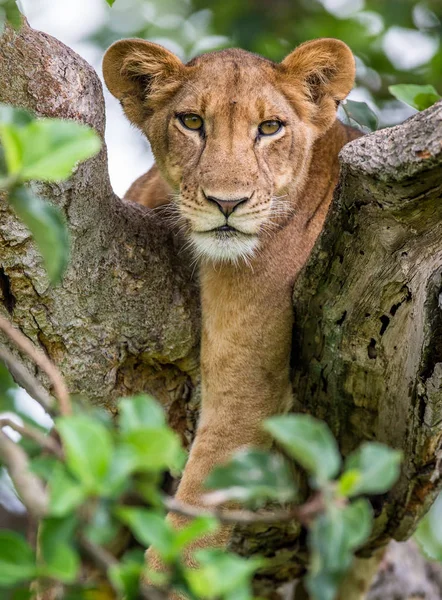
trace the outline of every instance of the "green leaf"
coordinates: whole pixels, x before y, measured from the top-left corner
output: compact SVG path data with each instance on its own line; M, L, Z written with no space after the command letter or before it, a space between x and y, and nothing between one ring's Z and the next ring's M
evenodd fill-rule
M101 141L97 133L88 126L77 122L57 119L40 119L32 122L24 128L20 129L20 135L23 148L23 162L20 176L23 181L35 180L44 181L61 181L68 178L76 164L97 154L101 147Z
M185 456L181 448L180 440L177 434L168 428L164 427L160 428L144 428L131 431L123 435L122 439L124 444L133 453L134 469L139 471L154 472L169 469L178 470L183 466Z
M15 412L15 404L14 399L17 386L9 372L4 363L0 361L0 412L6 412L10 411Z
M359 483L361 479L361 474L358 470L350 469L342 474L338 481L338 486L337 490L340 495L346 497L350 497L353 493Z
M20 127L25 126L32 122L35 118L31 113L26 110L19 108L17 108L7 104L0 104L0 123L5 124L12 125Z
M366 499L361 499L345 507L333 505L315 520L310 529L308 536L308 544L311 552L310 569L306 581L308 591L315 600L334 600L340 583L351 564L354 551L368 539L372 528L372 511L369 503Z
M22 167L23 161L24 149L23 142L20 136L20 130L13 126L0 122L0 141L4 151L4 157L9 175L17 175Z
M64 465L58 462L54 468L52 475L49 480L49 506L50 514L55 517L64 517L80 505L85 499L87 495L86 491L82 485L75 480L68 474Z
M30 462L30 470L37 475L42 479L47 482L54 476L54 470L58 469L60 464L58 460L55 456L47 455L44 456L40 455L33 458ZM63 469L64 472L64 466Z
M69 177L77 163L95 155L101 149L101 139L93 129L86 125L72 121L45 118L36 119L25 111L5 105L0 105L0 140L4 150L6 163L9 175L16 175L20 181L38 180L43 181L60 181Z
M393 96L399 100L420 111L430 107L436 102L442 98L432 85L397 84L389 86L389 91Z
M107 4L112 7L116 0L106 0Z
M4 104L0 104L0 140L4 154L4 158L7 167L7 171L11 174L17 173L21 168L24 149L19 132L20 128L27 125L35 119L28 111Z
M6 20L13 28L18 30L21 26L22 23L21 18L21 14L18 8L16 0L2 0L0 3L0 7L5 12ZM1 27L2 23L0 17L0 34L1 32Z
M6 530L0 530L0 586L11 586L21 582L32 578L36 574L35 557L31 548L22 536L12 531Z
M66 518L60 519L51 518L43 520L39 532L39 539L43 564L39 569L40 574L52 577L66 583L73 583L76 579L80 564L79 556L72 546L77 520L74 515L70 515Z
M103 488L107 497L116 497L122 495L127 488L131 485L131 475L138 470L138 460L134 453L129 447L121 446L117 446L113 454L111 464L109 468L107 476L103 484Z
M56 420L56 425L61 437L66 455L66 463L71 471L90 493L99 493L103 491L103 482L107 476L112 457L113 447L111 435L103 424L84 415L61 417Z
M258 558L246 559L219 549L198 551L195 555L200 567L199 569L186 570L185 576L191 590L197 597L206 598L215 598L222 597L228 598L230 594L236 594L230 598L239 598L252 599L250 584L253 574L264 564L263 560Z
M214 517L202 516L192 520L190 524L175 532L175 538L173 546L175 550L179 552L194 541L204 536L214 533L219 527L219 523Z
M263 503L269 500L277 500L281 502L286 502L292 500L296 493L292 475L286 461L279 455L259 450L245 449L237 453L228 464L216 467L210 474L206 480L205 487L222 491L223 500L237 500L244 502Z
M93 514L89 521L85 527L84 532L87 538L92 542L98 545L107 545L116 539L119 531L122 527L119 523L114 520L109 509L111 508L109 501L102 500L97 503Z
M9 201L17 214L31 232L42 255L49 278L54 283L60 279L67 265L69 254L69 238L65 220L60 210L54 206L32 194L30 190L23 187L17 187L9 194Z
M432 560L442 561L442 494L439 495L429 512L420 522L414 537L422 550L427 557Z
M150 396L143 394L131 397L127 397L119 401L120 414L119 421L121 431L126 433L134 430L165 427L166 423L163 409L159 403Z
M264 427L307 472L315 477L319 483L324 482L336 476L341 466L341 458L336 441L327 425L309 415L285 415L273 417L264 421Z
M175 532L170 524L165 520L164 516L149 510L140 508L131 508L123 507L116 509L116 516L123 522L128 525L137 540L146 546L153 546L158 552L163 559L167 562L174 558L177 553L174 546L175 540Z
M138 600L140 596L139 592L140 578L143 571L143 567L136 563L130 562L126 564L119 563L111 567L108 572L109 579L119 592L121 597L123 597L127 600Z
M351 471L357 471L359 474L359 478L355 479L352 486L348 489L346 495L350 496L358 494L382 494L388 491L397 480L400 473L400 465L402 458L402 453L377 442L363 443L360 448L347 457L345 465L346 472Z
M371 131L376 130L378 125L378 119L376 115L367 103L349 100L345 100L347 101L342 105L344 110L348 117L360 125L367 128Z

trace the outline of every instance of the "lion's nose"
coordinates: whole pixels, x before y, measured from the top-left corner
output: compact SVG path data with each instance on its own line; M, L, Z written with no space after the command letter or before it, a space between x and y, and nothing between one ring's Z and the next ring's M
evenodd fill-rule
M248 201L251 197L245 197L237 199L223 199L217 198L213 196L206 196L207 200L217 205L217 206L222 213L224 215L228 218L234 211L239 205L243 204Z

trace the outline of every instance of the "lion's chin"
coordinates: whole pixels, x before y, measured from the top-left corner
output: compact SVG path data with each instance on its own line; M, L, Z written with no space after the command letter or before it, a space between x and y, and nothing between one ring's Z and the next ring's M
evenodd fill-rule
M242 262L248 264L250 260L256 252L259 242L258 237L254 235L250 235L242 233L236 230L225 232L220 231L200 232L193 232L191 235L193 246L199 258L210 260L214 262L229 262L238 264Z

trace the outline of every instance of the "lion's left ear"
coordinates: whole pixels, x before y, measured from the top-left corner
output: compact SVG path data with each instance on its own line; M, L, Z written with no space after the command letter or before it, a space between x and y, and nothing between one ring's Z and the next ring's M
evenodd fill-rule
M340 40L329 38L322 38L302 44L284 59L280 65L284 78L288 78L292 83L300 85L306 99L315 105L311 116L313 124L322 130L326 130L335 120L338 103L346 97L353 87L355 75L355 60L349 47Z
M185 67L178 57L160 45L139 39L126 39L115 42L107 51L103 60L103 74L105 82L110 92L120 101L129 120L141 129L154 100L159 102L175 91L182 82Z

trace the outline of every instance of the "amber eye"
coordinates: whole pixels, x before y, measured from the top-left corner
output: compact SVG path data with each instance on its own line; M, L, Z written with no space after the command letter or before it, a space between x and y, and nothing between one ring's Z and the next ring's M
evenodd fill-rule
M188 114L178 115L181 122L186 128L194 131L199 130L203 127L203 119L196 114L190 113Z
M269 120L261 123L258 128L259 133L266 136L273 135L280 131L282 127L282 123L280 121L276 120Z

